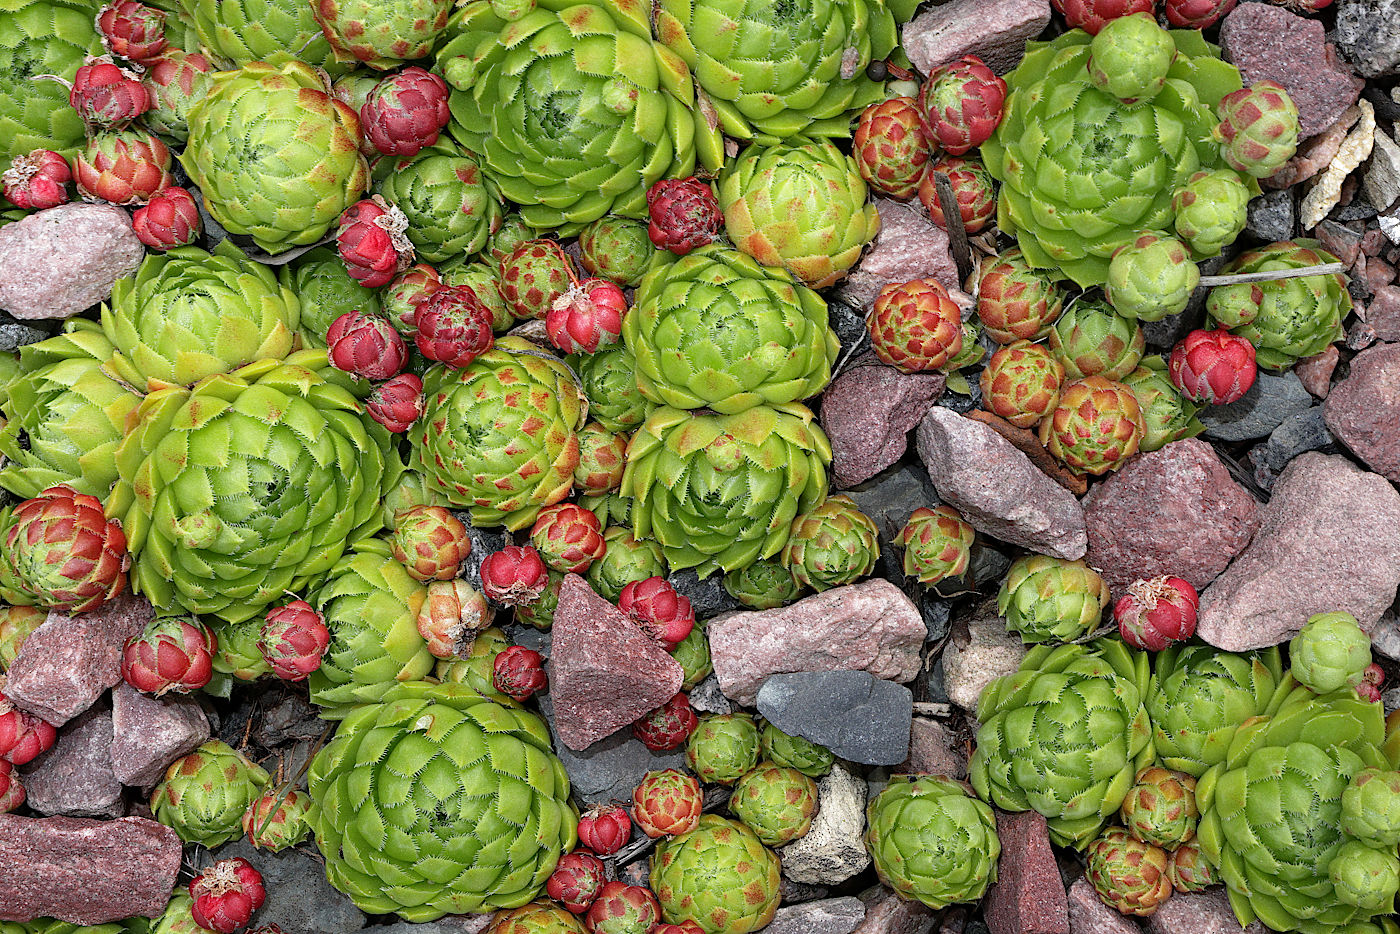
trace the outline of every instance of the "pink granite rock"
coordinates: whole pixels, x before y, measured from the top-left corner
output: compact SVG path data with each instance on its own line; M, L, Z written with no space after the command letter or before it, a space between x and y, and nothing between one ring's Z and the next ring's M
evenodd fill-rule
M155 615L147 599L127 592L103 605L97 611L72 617L52 611L45 622L26 640L9 672L5 692L15 704L58 726L91 707L101 694L121 680L120 667L122 649L129 638L140 633Z
M1343 456L1306 452L1293 459L1275 482L1270 502L1260 509L1260 526L1249 545L1201 596L1197 635L1208 643L1229 651L1240 651L1278 644L1294 635L1310 615L1330 611L1349 611L1368 632L1394 599L1400 579L1400 494L1381 476L1361 470Z
M983 904L986 921L991 934L1069 934L1068 907L1066 894L1049 840L1045 817L1033 811L1012 814L996 811L997 827L1002 850L998 865L998 879L990 888Z
M920 651L928 631L918 610L897 586L881 578L841 587L802 599L787 607L758 611L739 611L718 615L706 625L715 674L724 695L746 706L752 706L764 681L773 674L849 670L866 671L878 678L900 682L910 682L921 668Z
M1299 110L1300 139L1322 132L1333 124L1359 97L1365 84L1337 54L1334 46L1325 40L1324 26L1319 20L1300 16L1280 7L1258 2L1240 3L1221 23L1220 39L1224 57L1239 67L1245 86L1264 79L1274 80L1286 89Z
M1070 887L1067 894L1069 929L1070 934L1141 934L1141 928L1130 918L1103 903L1086 877L1081 876Z
M934 278L951 290L960 287L956 266L949 251L949 240L945 231L934 224L917 202L910 204L887 199L877 199L875 203L879 211L882 227L875 241L839 288L839 296L856 308L868 310L883 286L893 283L904 283L920 278Z
M1177 893L1173 895L1145 920L1149 934L1269 934L1269 929L1257 920L1242 928L1231 908L1224 888L1217 886L1200 892L1185 894Z
M1380 340L1391 342L1400 342L1400 286L1391 285L1378 288L1365 311L1365 319Z
M1334 388L1324 404L1324 417L1329 431L1377 472L1394 482L1400 483L1400 344L1379 344L1358 354L1352 360L1349 375Z
M967 55L978 55L996 74L1006 74L1024 57L1026 42L1036 37L1049 22L1051 12L1049 0L953 0L932 7L902 27L902 44L912 63L926 76L936 68Z
M111 756L113 721L111 710L93 707L72 721L61 731L54 746L27 766L23 780L29 806L42 814L78 817L116 817L122 813L122 785L113 774Z
M989 426L941 407L934 407L920 424L917 433L917 450L942 501L959 510L967 521L978 530L1006 542L1070 561L1084 556L1086 545L1084 513L1075 497L1034 465L1026 455Z
M937 774L960 780L967 778L967 753L954 732L942 721L916 716L912 721L909 757L904 764L894 770L898 773Z
M1085 561L1099 572L1117 595L1136 580L1166 575L1182 577L1199 590L1216 578L1248 543L1259 523L1257 501L1232 478L1209 444L1198 439L1182 439L1156 451L1132 457L1119 472L1094 485L1083 500L1089 546Z
M145 248L133 231L128 214L119 207L108 204L70 203L32 214L19 222L0 228L0 308L23 320L67 318L109 298L114 281L133 272L145 256Z
M562 584L552 629L552 648L549 663L549 681L558 735L570 749L581 750L626 726L671 698L679 691L684 675L678 663L616 607L594 593L582 577L569 573Z
M174 830L148 819L130 817L107 821L65 817L29 818L5 814L0 819L0 920L25 922L42 916L80 924L96 925L136 916L154 918L165 911L181 864L182 846Z
M857 485L897 462L907 448L907 433L916 426L942 393L946 377L939 372L905 374L892 367L881 364L871 353L855 362L830 384L821 400L821 423L832 445L831 484L835 490Z
M122 784L138 787L149 786L159 780L169 765L176 759L193 751L212 735L208 719L199 704L191 697L171 694L158 698L141 693L122 682L112 690L112 715L115 733L111 748L112 771Z
M1299 360L1293 369L1304 387L1310 394L1319 399L1325 399L1330 391L1330 381L1340 358L1340 352L1335 344L1329 344L1327 348L1319 354Z
M867 907L863 920L852 934L926 934L933 926L936 916L934 910L916 901L903 899L890 890L881 887L861 896Z

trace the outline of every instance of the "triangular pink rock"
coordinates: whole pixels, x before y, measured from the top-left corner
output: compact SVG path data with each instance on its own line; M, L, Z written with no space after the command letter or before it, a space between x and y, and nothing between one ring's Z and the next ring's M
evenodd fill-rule
M583 578L569 573L562 584L553 623L549 681L557 732L566 746L578 752L630 724L673 697L680 690L684 675L679 664L656 642L612 604L595 594Z

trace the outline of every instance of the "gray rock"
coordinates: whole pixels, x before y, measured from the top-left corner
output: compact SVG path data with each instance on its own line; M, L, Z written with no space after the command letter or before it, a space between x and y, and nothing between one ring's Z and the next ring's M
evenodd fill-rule
M863 871L871 859L862 841L867 790L866 782L838 762L818 783L819 810L808 833L801 838L779 849L783 875L794 882L833 885L843 882Z
M873 676L863 671L824 671L773 675L758 692L757 707L763 716L785 732L803 737L827 747L836 755L855 762L876 765L893 765L902 762L908 756L912 714L912 695L908 688Z
M1373 153L1364 177L1365 190L1371 203L1384 212L1400 198L1400 143L1384 132L1378 131L1375 136Z
M267 897L262 907L252 917L255 926L277 925L285 931L300 934L337 934L364 929L368 919L346 896L331 886L326 877L324 868L319 860L298 849L288 849L278 853L256 850L243 838L221 847L210 856L209 861L239 857L246 859L262 874Z
M935 924L936 915L933 910L919 902L902 898L883 886L876 886L860 895L861 899L866 905L866 916L854 934L927 934ZM966 934L974 934L970 929Z
M23 320L67 318L109 298L114 281L133 272L145 257L145 247L135 235L127 212L111 204L69 203L32 214L0 229L0 308Z
M726 592L722 587L723 574L713 574L703 579L699 578L694 568L689 568L671 574L667 579L678 593L690 600L697 618L705 619L720 613L743 608L741 604Z
M509 536L504 530L494 529L480 529L472 524L470 514L465 511L457 511L453 513L466 526L471 548L461 570L461 576L468 581L475 590L480 591L482 587L480 572L481 564L488 555L512 543Z
M554 739L554 749L564 765L574 792L584 802L630 800L632 791L648 771L672 768L685 769L684 750L668 753L654 753L632 736L630 730L620 731L592 745L582 752L575 752L561 742L555 729L553 705L549 694L536 696Z
M1252 388L1238 401L1224 406L1209 406L1201 410L1198 417L1206 426L1205 436L1226 441L1237 441L1266 437L1287 418L1311 407L1315 401L1292 371L1279 377L1261 372Z
M941 503L927 472L914 465L904 463L887 470L857 487L844 491L873 522L882 533L892 536L898 533L914 510L922 506L934 507Z
M778 909L772 921L764 930L768 934L850 934L864 918L865 906L857 897L847 896L786 906Z
M1372 647L1375 652L1394 661L1400 661L1400 620L1393 611L1387 610L1377 622L1371 633Z
M467 915L450 915L435 921L423 923L406 922L402 921L390 925L373 927L374 934L480 934L491 924L493 913Z
M1266 442L1255 447L1249 452L1249 458L1255 469L1254 476L1256 481L1265 490L1271 489L1278 475L1295 457L1305 452L1323 449L1334 444L1334 440L1325 423L1322 406L1316 406L1288 417L1270 435Z
M1050 6L1047 0L953 0L947 3L934 6L905 25L902 31L902 44L914 65L926 76L938 67L971 54L977 55L997 74L1006 74L1024 57L1026 40L1034 39L1050 21Z
M1268 929L1258 920L1243 928L1233 913L1223 887L1217 886L1204 891L1184 894L1178 893L1167 899L1146 921L1148 934L1268 934Z
M114 737L111 744L111 758L114 775L122 784L144 787L155 783L173 761L197 748L211 735L209 721L199 704L190 697L171 695L158 698L138 692L123 681L112 690Z
M23 346L46 339L50 335L44 329L17 322L7 314L0 312L0 352L12 352Z
M113 733L112 711L104 706L91 708L64 727L53 747L25 767L23 781L28 806L43 814L77 817L118 817L122 812L122 785L113 774L111 752Z
M687 694L693 709L700 713L727 714L733 712L734 706L724 694L715 676L712 673Z
M1081 877L1068 888L1068 917L1070 934L1141 934L1141 929L1131 918L1104 904L1086 877Z
M957 631L945 646L940 661L946 692L952 703L968 711L975 710L981 691L995 678L1010 674L1017 670L1028 651L1019 636L1007 631L1005 620L997 614L994 600L979 606L973 617L967 621L967 639L960 638Z
M1266 192L1251 200L1248 205L1246 230L1252 235L1265 242L1285 241L1293 238L1296 228L1296 203L1293 189Z
M1336 23L1336 41L1346 59L1352 63L1363 77L1373 78L1400 73L1400 0L1338 0Z

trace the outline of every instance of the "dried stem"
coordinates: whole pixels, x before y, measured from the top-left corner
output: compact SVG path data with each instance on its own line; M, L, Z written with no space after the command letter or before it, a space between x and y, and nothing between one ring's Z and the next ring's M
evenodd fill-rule
M1273 281L1310 276L1346 273L1346 265L1337 262L1293 269L1275 270L1227 275L1200 276L1199 285L1207 287L1212 287L1266 281Z

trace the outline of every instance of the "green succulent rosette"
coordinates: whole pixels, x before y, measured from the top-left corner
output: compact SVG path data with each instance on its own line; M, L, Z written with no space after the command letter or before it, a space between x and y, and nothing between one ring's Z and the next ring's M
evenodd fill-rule
M161 916L153 921L149 929L149 934L201 934L206 930L194 922L192 914L193 900L187 892L177 888Z
M298 845L310 835L310 827L306 817L312 802L308 794L293 788L272 788L256 799L245 814L243 821L246 837L255 847L277 852Z
M357 707L339 723L335 737L313 759L308 776L313 805L309 817L331 883L364 911L376 914L396 913L407 921L426 922L448 914L476 913L525 905L538 893L560 856L576 845L577 815L569 801L569 781L561 762L552 754L548 730L539 718L512 703L491 701L464 685L408 681L393 688L378 702Z
M440 270L442 281L449 286L464 285L470 287L484 306L492 313L492 330L498 333L508 330L515 322L514 316L501 294L498 267L486 261L450 264ZM410 329L406 337L412 336L414 329Z
M102 327L115 350L109 365L115 376L140 389L190 385L205 377L229 372L256 361L284 359L293 349L302 306L295 292L283 285L270 267L249 260L231 241L223 240L209 253L196 247L182 247L148 255L133 277L116 280L109 302L102 307Z
M668 653L681 666L683 674L682 691L691 691L713 671L713 666L703 622L698 621L689 634Z
M344 715L349 705L378 701L397 683L422 679L433 670L434 659L417 627L417 615L427 595L426 587L412 577L394 557L389 542L373 538L356 546L332 568L326 581L309 600L322 615L330 634L330 644L318 669L309 677L310 697L313 703L332 709L321 714L329 720Z
M1153 766L1139 772L1121 807L1122 820L1129 833L1138 841L1171 850L1194 838L1199 814L1195 799L1195 779L1187 774Z
M213 619L208 625L216 640L212 666L216 672L229 675L243 681L252 681L270 673L272 669L261 651L259 643L262 634L263 620L260 615L234 623Z
M212 848L240 836L242 816L269 778L267 772L222 741L215 739L205 743L193 752L173 762L151 795L151 810L156 820L174 829L183 841Z
M658 407L640 391L636 359L624 343L612 348L588 355L571 355L566 360L577 374L589 403L589 416L608 430L617 433L632 432Z
M1247 225L1247 209L1251 191L1232 169L1217 169L1195 173L1174 193L1175 229L1178 236L1187 241L1194 253L1202 258L1218 255L1237 238Z
M512 644L500 628L492 626L476 634L468 658L462 659L457 658L440 660L436 663L434 678L445 683L461 683L494 700L505 703L509 701L507 696L495 688L493 675L495 656Z
M1274 930L1327 934L1394 912L1395 881L1379 886L1352 872L1363 868L1365 844L1346 834L1343 799L1352 777L1369 768L1389 770L1395 766L1385 753L1386 729L1380 705L1365 700L1349 689L1321 695L1296 687L1273 713L1238 726L1223 758L1200 777L1196 791L1201 816L1197 837L1201 850L1220 871L1232 907L1242 926L1257 919ZM1384 853L1373 849L1387 866L1394 867L1395 847L1391 844Z
M1069 561L1042 555L1029 555L1016 559L998 591L997 610L1005 618L1008 629L1019 633L1025 643L1073 640L1094 630L1110 600L1109 588L1100 575L1081 561Z
M369 169L359 150L360 131L358 119L349 107L329 95L324 79L308 64L290 60L279 66L255 61L235 70L214 73L210 92L192 106L188 115L189 139L180 162L203 194L207 211L230 233L248 236L263 250L272 254L319 241L352 203L358 201L369 183Z
M865 841L880 880L906 899L916 900L935 910L980 899L997 876L997 861L1001 850L995 818L989 805L968 794L963 785L940 775L894 775L887 786L868 803Z
M5 417L0 427L0 452L6 461L0 469L0 484L20 498L32 498L51 486L67 484L77 491L104 499L117 478L114 454L124 435L126 420L140 404L140 397L105 373L103 365L112 354L112 346L95 323L75 318L57 336L20 348L19 372L7 382L0 382L0 409Z
M365 415L348 375L330 367L324 351L296 351L283 361L265 360L199 382L192 388L168 388L147 395L137 412L137 423L116 451L119 480L106 504L107 513L121 520L133 558L132 584L158 607L212 615L232 623L261 615L268 604L321 578L353 544L374 534L382 526L381 497L403 469L388 433Z
M620 493L633 498L632 526L636 537L658 540L673 572L694 566L702 578L718 570L728 571L777 554L787 542L793 519L824 501L827 491L826 465L831 461L831 446L809 410L795 403L777 407L758 406L737 415L700 414L667 407L657 409L632 438Z
M811 778L820 778L829 772L834 762L834 757L830 750L805 738L785 733L770 722L765 722L760 737L762 758L780 765L792 768Z
M279 278L282 287L297 296L300 306L300 319L296 330L306 347L324 347L329 326L341 315L357 310L369 314L378 314L382 310L379 293L362 285L349 275L344 262L332 247L319 247L306 253L293 262L282 267Z
M856 0L850 3L830 3L819 0L744 0L738 3L722 3L715 0L661 0L654 15L657 37L687 63L717 116L724 134L738 138L774 142L798 135L845 138L851 134L851 113L885 98L884 82L870 80L865 70L872 61L886 58L899 42L895 19L883 0ZM901 23L912 16L912 5L900 1L897 5Z
M757 765L760 746L759 733L753 717L748 714L739 713L701 716L697 727L689 736L686 747L687 766L704 782L731 785Z
M752 144L726 166L718 179L717 197L724 214L726 230L734 245L765 266L784 268L813 289L827 287L842 278L881 228L877 207L868 201L868 189L853 160L828 140L811 140L798 137L769 145Z
M1360 684L1366 668L1372 661L1370 636L1359 627L1354 615L1344 612L1332 612L1312 615L1288 645L1292 676L1303 686L1317 693L1325 693Z
M551 627L558 602L564 575L551 569L547 573L547 584L537 600L530 604L518 605L514 608L514 618L517 623L531 626L539 630L546 630Z
M1283 370L1302 358L1315 355L1343 336L1342 322L1353 307L1345 274L1337 273L1213 287L1206 301L1207 320L1249 340L1255 347L1258 366L1273 370ZM1271 244L1240 255L1224 267L1222 275L1294 269L1337 262L1337 258L1325 250L1315 240L1302 239Z
M1145 452L1158 450L1170 442L1199 435L1205 427L1196 416L1200 406L1184 397L1168 377L1166 361L1160 356L1152 355L1144 357L1139 366L1122 380L1138 400L1145 429L1138 450Z
M1199 269L1191 259L1186 243L1161 231L1144 232L1117 250L1111 259L1104 291L1109 302L1119 314L1142 321L1157 321L1184 311L1200 279Z
M873 521L861 511L850 497L843 494L828 497L821 505L795 519L781 558L797 583L818 592L852 583L871 573L879 557L879 533Z
M390 174L379 183L378 193L401 210L409 220L407 235L422 260L438 263L477 253L485 246L489 234L501 223L503 208L493 183L486 179L477 161L446 139L441 139L438 143L393 163Z
M580 496L578 504L592 512L599 519L599 525L605 529L614 526L627 526L630 522L632 502L630 497L623 496L614 491L606 494Z
M780 846L804 836L810 829L817 805L817 787L812 779L796 769L765 762L741 777L736 784L728 806L732 814L753 831L766 846Z
M186 51L201 51L222 67L234 68L253 62L263 62L278 65L297 60L322 68L335 75L349 69L335 62L331 47L312 12L312 5L304 0L167 0L155 5L183 12L198 39L199 49L186 45ZM167 19L167 33L174 18Z
M647 273L638 289L633 307L623 320L623 339L636 361L638 386L650 400L683 409L708 408L728 415L759 405L796 402L818 394L828 382L841 345L829 324L825 300L781 269L761 266L748 256L728 246L712 242Z
M473 0L452 18L436 61L452 90L450 132L466 149L481 156L483 168L509 200L521 206L521 218L534 229L558 229L562 237L574 234L588 223L610 213L635 218L647 217L646 190L661 178L690 176L698 158L712 170L719 169L722 151L719 134L698 111L690 73L680 58L652 39L648 7L626 0L555 0L511 6Z
M84 143L84 126L78 114L68 103L69 89L61 82L34 78L52 74L70 83L87 55L102 55L104 51L95 23L99 4L88 0L0 0L0 142L0 166L7 168L14 157L39 149L50 149L70 158Z
M47 620L48 609L31 606L7 606L0 609L0 671L7 670L14 662L19 652L30 635ZM708 652L706 648L706 659L708 662Z
M416 470L403 470L384 493L381 513L383 528L390 532L394 531L396 524L396 517L399 513L420 505L448 507L449 503L426 479L422 473Z
M1034 810L1047 817L1052 840L1061 846L1085 847L1119 808L1138 770L1153 759L1152 726L1142 702L1149 680L1149 657L1116 640L1102 639L1088 645L1036 646L1030 650L1016 673L996 679L982 692L977 709L977 747L969 765L970 779L979 796L1006 811Z
M9 224L17 222L28 216L29 212L17 208L9 207L0 208L0 230Z
M1070 30L1052 41L1028 43L1025 58L1006 78L1009 91L1001 124L981 149L986 168L1001 183L998 199L998 227L1016 237L1027 260L1036 268L1055 269L1085 288L1105 282L1110 255L1142 230L1170 230L1173 225L1172 195L1198 171L1225 168L1211 134L1217 122L1214 110L1221 98L1243 86L1238 69L1220 59L1217 49L1204 41L1199 30L1171 30L1176 53L1161 91L1130 104L1095 86L1089 67L1091 37L1082 30ZM1248 180L1251 193L1257 193L1257 183Z
M767 558L727 572L723 579L723 587L728 594L745 606L754 609L767 609L783 606L794 601L803 589L781 558Z
M1085 299L1074 303L1057 319L1049 332L1049 344L1056 357L1065 366L1065 381L1074 380L1093 375L1100 375L1113 380L1120 380L1138 366L1145 352L1145 335L1137 322L1116 312L1107 302L1097 299Z
M153 64L152 68L162 68L162 80L157 82L149 71L142 81L150 97L151 107L141 118L142 125L178 146L183 146L188 138L187 116L190 107L207 93L211 83L212 64L201 55L198 60L191 57L199 53L187 53L179 49L198 47L197 37L187 46L176 40L161 55L159 64ZM166 35L168 41L178 20L173 14L166 18Z
M585 577L595 592L610 602L616 602L623 588L630 582L643 580L655 576L666 577L665 559L660 545L653 541L635 539L630 529L614 526L605 529L602 536L607 550L589 565Z
M1175 645L1157 654L1145 704L1152 722L1155 752L1165 766L1197 778L1224 759L1236 729L1248 719L1272 714L1295 686L1291 677L1286 677L1278 647L1248 654L1226 653L1204 645L1185 646Z
M649 238L647 224L634 219L612 216L606 216L584 227L579 234L579 245L583 267L592 274L606 278L620 285L635 288L658 257L658 250Z
M431 53L453 7L452 0L330 0L313 4L313 10L333 48L337 60L356 65L363 63L376 70L387 71L409 60L422 59Z
M462 370L435 364L424 376L424 413L409 432L413 447L412 466L453 505L470 509L473 525L504 526L513 531L532 524L540 509L564 499L571 489L579 452L577 433L586 421L587 403L570 370L560 360L523 339L507 337Z
M707 934L750 934L769 924L780 902L781 875L778 857L761 843L752 830L740 823L711 814L703 814L694 830L658 842L652 861L649 882L658 899L665 922L676 924L691 920Z
M1393 847L1400 843L1400 771L1367 768L1353 775L1347 788L1342 794L1342 827L1347 834L1371 845Z

